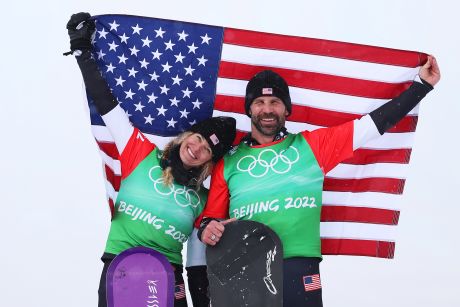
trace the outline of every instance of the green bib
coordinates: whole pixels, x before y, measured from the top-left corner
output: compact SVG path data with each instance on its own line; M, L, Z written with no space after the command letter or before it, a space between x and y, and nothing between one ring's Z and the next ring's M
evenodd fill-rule
M193 223L202 211L207 198L207 189L201 188L199 192L175 183L171 186L164 186L162 176L162 170L159 164L161 154L156 148L140 163L128 177L122 180L115 206L114 214L105 251L108 253L117 254L131 247L143 246L152 248L165 255L171 263L182 264L181 252L183 244L187 240L193 229Z
M224 170L224 177L228 185L230 196L229 216L244 220L252 220L264 223L274 230L279 236L283 244L284 258L301 257L321 257L320 234L320 217L322 201L322 192L324 176L310 147L301 134L291 134L279 143L269 146L257 148L250 147L244 143L225 157Z

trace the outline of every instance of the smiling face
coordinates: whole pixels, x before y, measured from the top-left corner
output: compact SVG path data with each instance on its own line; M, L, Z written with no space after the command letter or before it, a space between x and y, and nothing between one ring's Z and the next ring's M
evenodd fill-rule
M276 134L285 124L286 117L289 114L283 102L280 98L273 96L262 96L255 99L250 106L249 112L251 117L252 135L260 144L271 142Z
M199 167L203 165L212 159L212 151L207 141L200 133L194 133L189 136L185 138L182 142L180 146L179 153L181 160L186 168Z

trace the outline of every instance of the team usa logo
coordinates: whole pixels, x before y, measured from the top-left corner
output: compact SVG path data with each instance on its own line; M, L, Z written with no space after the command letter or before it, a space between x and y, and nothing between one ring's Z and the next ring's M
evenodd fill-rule
M162 176L156 179L154 178L159 176L153 176L153 174L157 168L161 172L161 166L155 166L150 169L149 173L149 177L152 182L157 193L164 196L168 196L174 193L174 198L178 206L182 207L186 207L191 206L192 208L196 208L202 202L198 194L195 190L183 186L179 188L173 185L169 186L165 185Z
M237 169L242 172L247 172L251 177L258 178L265 176L270 171L271 171L277 174L284 174L290 171L294 164L299 161L299 151L293 146L289 146L289 148L282 150L278 153L272 149L265 149L258 154L257 157L250 155L243 156L237 163Z

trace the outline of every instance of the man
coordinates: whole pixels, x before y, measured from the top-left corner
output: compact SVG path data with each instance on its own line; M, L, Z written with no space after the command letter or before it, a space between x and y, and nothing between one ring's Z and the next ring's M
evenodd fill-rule
M243 138L239 146L228 154L215 166L207 203L198 235L202 242L212 246L218 243L224 232L227 221L221 222L217 220L226 218L249 219L264 223L273 229L278 235L283 243L284 253L283 300L285 306L322 306L321 287L319 283L318 289L307 291L304 285L304 277L319 279L319 263L321 259L320 232L320 217L324 176L340 162L353 156L353 151L372 139L379 136L392 127L415 107L440 79L440 72L435 58L429 55L427 63L419 70L419 78L401 95L358 120L351 121L335 127L319 129L312 132L305 131L298 134L289 134L285 127L285 120L291 113L291 102L288 85L282 77L271 71L263 71L255 75L249 82L246 89L245 107L246 113L251 119L251 132Z

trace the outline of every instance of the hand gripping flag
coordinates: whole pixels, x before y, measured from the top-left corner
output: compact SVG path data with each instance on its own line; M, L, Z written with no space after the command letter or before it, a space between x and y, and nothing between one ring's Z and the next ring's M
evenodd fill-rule
M133 124L160 148L174 136L194 123L210 116L225 115L235 117L240 134L250 130L250 120L244 113L244 97L246 83L254 74L264 69L271 69L285 78L289 85L293 104L292 113L286 125L290 133L332 126L361 117L393 98L409 87L427 56L421 53L325 40L258 32L160 19L120 15L96 15L96 29L94 41L94 56L104 77ZM417 120L417 107L397 125L387 133L356 151L354 157L337 166L325 177L321 221L322 253L327 254L360 255L393 259L395 242L395 231L399 216L400 206ZM112 210L120 183L120 168L117 151L111 137L89 98L92 129L100 149L105 169L107 193Z

